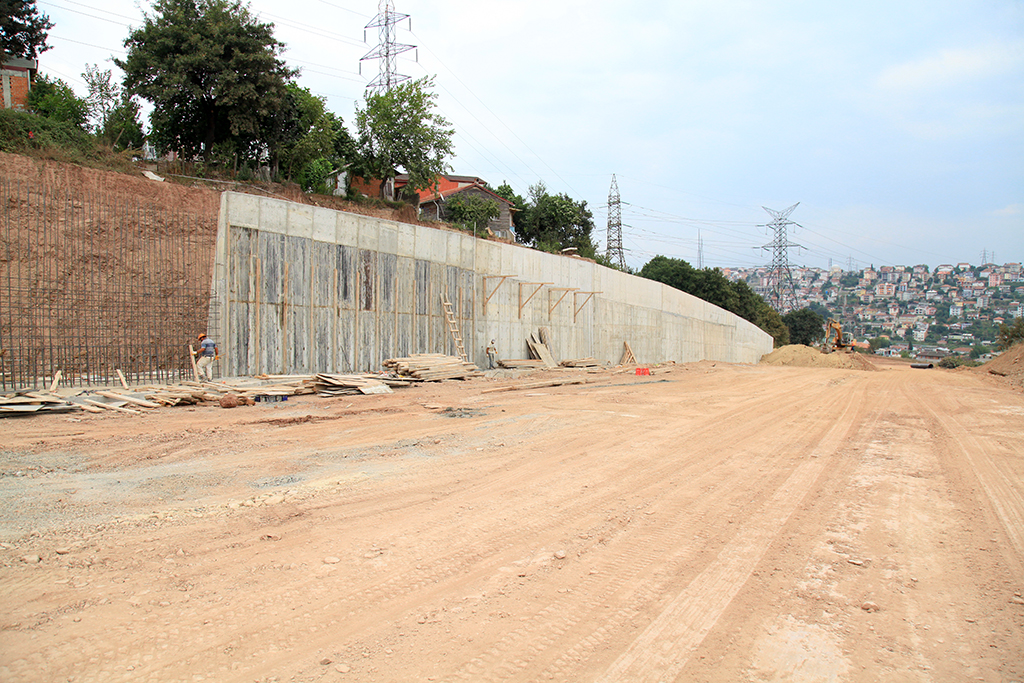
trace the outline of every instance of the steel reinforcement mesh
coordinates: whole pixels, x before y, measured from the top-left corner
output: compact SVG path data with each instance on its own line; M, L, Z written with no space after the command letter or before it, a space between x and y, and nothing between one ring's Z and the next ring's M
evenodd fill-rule
M217 218L190 211L187 206L157 206L126 193L97 193L52 183L0 178L0 386L4 389L33 388L48 385L60 370L62 385L81 386L119 383L118 370L132 383L172 382L193 377L188 347L209 324L216 324L217 310L211 310L211 285Z

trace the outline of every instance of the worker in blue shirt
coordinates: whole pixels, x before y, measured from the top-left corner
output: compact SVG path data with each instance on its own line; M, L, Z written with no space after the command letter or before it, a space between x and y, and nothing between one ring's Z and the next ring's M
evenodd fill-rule
M211 367L215 359L219 357L218 350L216 344L204 334L198 335L199 347L196 352L197 362L197 369L200 380L212 381L212 371Z

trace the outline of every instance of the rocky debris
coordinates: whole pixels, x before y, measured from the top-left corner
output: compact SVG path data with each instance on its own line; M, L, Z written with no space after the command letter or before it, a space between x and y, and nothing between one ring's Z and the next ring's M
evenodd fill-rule
M879 605L872 601L866 601L861 604L861 609L867 612L876 612L880 611Z
M28 554L21 557L22 562L30 564L36 564L41 562L41 557L37 554Z
M234 408L239 406L239 401L238 396L233 393L227 393L220 397L219 402L221 408Z

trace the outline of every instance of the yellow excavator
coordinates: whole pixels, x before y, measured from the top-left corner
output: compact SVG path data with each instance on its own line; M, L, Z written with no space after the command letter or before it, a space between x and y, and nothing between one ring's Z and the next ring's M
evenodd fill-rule
M833 351L845 349L848 353L852 349L851 342L853 341L844 335L840 322L830 317L826 323L825 334L825 339L821 349L822 353L832 353Z

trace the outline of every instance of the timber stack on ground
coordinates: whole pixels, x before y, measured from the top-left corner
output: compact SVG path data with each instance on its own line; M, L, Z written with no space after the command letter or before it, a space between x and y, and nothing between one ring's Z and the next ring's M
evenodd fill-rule
M426 381L437 381L447 379L465 379L483 374L475 364L461 360L460 358L441 354L418 354L407 357L387 359L383 363L384 367L395 372L401 377L409 377Z

